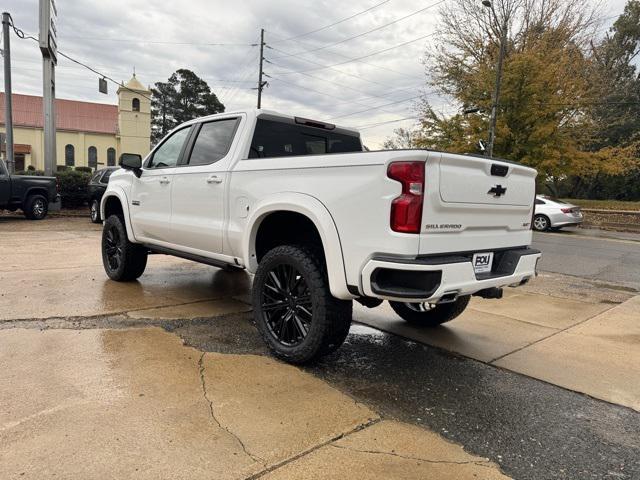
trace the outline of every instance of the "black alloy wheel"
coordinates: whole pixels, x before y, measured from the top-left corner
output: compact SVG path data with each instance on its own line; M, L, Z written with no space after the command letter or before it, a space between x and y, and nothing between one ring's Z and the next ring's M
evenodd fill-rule
M110 279L117 281L131 281L137 279L143 274L146 267L148 255L148 249L141 245L130 242L127 236L126 226L123 218L117 215L110 215L104 223L102 238L102 256L104 269Z
M117 271L121 266L123 259L123 250L122 239L118 228L114 225L110 225L105 229L104 236L104 250L107 263L110 270Z
M282 245L274 248L265 254L260 261L253 283L252 301L256 325L265 342L275 355L289 362L299 364L309 362L334 351L342 345L349 331L352 313L352 301L336 299L331 294L323 254L318 248L294 245Z
M284 345L291 347L301 344L308 334L313 315L313 307L309 287L304 277L293 265L285 264L280 264L268 271L262 294L262 308L269 331L274 338Z
M95 223L100 223L101 220L100 215L99 203L97 199L95 199L91 201L90 210L90 217L92 222Z

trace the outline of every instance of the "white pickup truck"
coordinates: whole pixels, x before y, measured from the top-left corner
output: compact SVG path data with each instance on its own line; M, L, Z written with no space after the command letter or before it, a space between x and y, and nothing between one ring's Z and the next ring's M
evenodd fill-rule
M101 254L107 275L115 281L131 281L143 275L149 253L169 254L218 267L245 269L254 275L252 294L255 323L267 344L277 356L294 363L308 362L339 347L347 336L352 316L352 300L372 308L387 300L402 318L417 325L435 326L455 318L466 308L471 295L500 299L503 286L520 286L535 276L540 252L530 247L536 171L518 164L488 158L419 150L365 152L357 131L321 122L260 110L220 114L184 123L164 138L144 160L138 155L122 154L120 162L122 169L112 174L100 207L104 225Z

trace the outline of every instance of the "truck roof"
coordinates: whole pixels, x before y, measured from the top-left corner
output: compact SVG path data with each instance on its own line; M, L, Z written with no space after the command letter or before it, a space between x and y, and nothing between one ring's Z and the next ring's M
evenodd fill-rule
M310 119L306 117L286 114L272 110L254 108L254 109L230 111L199 118L186 123L196 122L210 119L214 119L221 116L238 115L243 114L255 118L260 118L294 124L298 124L321 128L348 135L360 137L360 132L355 129L343 126L340 126L320 120Z

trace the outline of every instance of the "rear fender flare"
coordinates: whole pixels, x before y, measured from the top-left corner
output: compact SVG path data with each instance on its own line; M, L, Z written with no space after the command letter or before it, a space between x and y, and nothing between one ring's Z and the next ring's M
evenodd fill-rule
M255 273L258 267L255 244L258 230L262 222L269 214L280 211L286 211L298 213L304 215L313 222L320 235L325 255L331 294L337 298L348 300L355 298L349 291L347 286L342 249L338 231L331 215L325 206L316 198L302 193L288 192L268 197L259 202L249 218L242 242L242 251L244 258L244 262L249 272Z

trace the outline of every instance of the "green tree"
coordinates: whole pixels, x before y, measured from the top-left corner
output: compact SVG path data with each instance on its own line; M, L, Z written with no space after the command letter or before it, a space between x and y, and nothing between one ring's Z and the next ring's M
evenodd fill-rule
M208 115L224 112L225 108L218 98L211 90L207 83L193 72L186 69L179 69L165 82L157 82L151 90L152 96L151 112L152 116L152 143L155 144L170 131L178 125L192 119Z
M479 139L487 140L497 57L500 46L500 33L505 24L508 29L501 96L498 106L498 119L495 152L498 156L521 162L539 169L543 178L557 183L573 172L598 170L601 162L598 156L586 149L593 128L588 103L595 93L590 75L590 42L597 26L596 13L584 2L573 0L493 0L498 20L477 0L453 0L442 7L440 19L441 27L434 48L427 51L425 62L431 75L428 81L440 94L450 98L460 108L460 113L449 116L438 114L425 97L421 108L422 126L418 143L422 146L459 152L476 152ZM466 115L461 112L471 106L480 113Z

